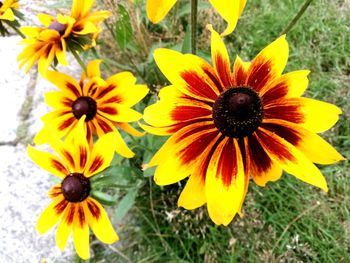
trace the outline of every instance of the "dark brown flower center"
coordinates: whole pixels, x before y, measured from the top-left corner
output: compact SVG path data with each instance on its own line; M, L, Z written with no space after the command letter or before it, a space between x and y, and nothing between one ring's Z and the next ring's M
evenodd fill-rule
M0 9L3 5L3 4L0 0Z
M81 202L86 199L89 195L91 188L89 179L84 176L83 174L77 173L73 173L64 178L62 182L61 187L62 192L66 200L70 202Z
M219 129L222 134L229 137L240 138L250 135L258 128L263 118L263 109L261 100L258 94L252 89L248 87L233 87L220 94L220 95L216 100L213 106L212 114L215 126Z
M51 29L56 31L62 36L64 34L67 27L67 25L62 24L56 21L52 22L49 26L48 29Z
M95 100L90 97L84 96L80 97L72 104L72 109L74 116L78 119L79 119L84 115L86 115L86 117L85 121L89 121L93 119L96 114L97 110L97 105L95 101Z

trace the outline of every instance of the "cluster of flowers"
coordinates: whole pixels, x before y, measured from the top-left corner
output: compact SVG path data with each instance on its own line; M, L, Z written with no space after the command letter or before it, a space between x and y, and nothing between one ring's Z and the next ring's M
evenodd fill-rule
M288 59L288 44L284 34L266 47L250 62L245 62L237 55L232 67L228 53L221 36L232 33L245 5L245 0L209 1L229 25L220 36L210 24L212 65L194 54L183 54L169 49L159 48L154 51L154 61L172 85L160 89L158 102L145 108L143 116L131 108L148 94L147 85L138 85L132 73L123 71L104 80L101 76L100 67L101 60L94 60L89 62L79 81L65 74L48 69L57 64L67 65L66 54L67 49L74 54L93 47L101 30L100 23L111 14L107 11L91 11L94 0L79 1L73 0L71 15L59 15L55 18L44 14L38 14L43 27L21 27L21 31L26 37L22 42L25 47L18 57L21 67L26 64L26 72L37 62L40 74L57 86L60 90L45 93L45 102L55 110L42 117L44 127L33 140L37 144L47 143L55 150L56 155L28 146L28 155L35 163L63 180L48 191L52 202L44 211L37 222L37 230L43 234L57 224L56 242L60 249L64 249L71 232L78 255L84 259L89 258L89 226L100 241L110 244L119 239L100 203L90 196L91 186L89 179L108 167L115 152L127 158L135 156L120 136L119 128L134 136L143 135L128 123L143 119L147 124L138 123L148 133L171 136L154 156L147 167L157 166L154 176L157 185L169 185L189 177L177 203L186 209L194 209L206 204L209 216L215 224L228 225L236 214L240 214L250 178L259 186L265 186L267 182L279 180L283 170L305 182L327 191L327 183L319 170L313 163L330 164L344 159L335 149L317 134L329 130L337 121L342 110L332 104L301 97L308 86L308 70L300 70L282 74ZM147 14L152 22L159 23L175 3L175 0L147 0ZM17 1L5 1L0 7L0 20L14 19L12 12L18 5ZM98 139L95 143L92 136L97 135Z

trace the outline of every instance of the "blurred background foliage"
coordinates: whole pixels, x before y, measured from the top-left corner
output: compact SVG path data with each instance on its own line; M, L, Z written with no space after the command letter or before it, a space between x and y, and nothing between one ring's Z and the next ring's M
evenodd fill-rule
M329 194L324 193L286 174L276 183L270 183L263 189L251 183L243 206L244 218L237 216L228 227L217 226L209 219L205 206L190 212L177 207L177 199L186 181L166 187L158 187L152 180L154 169L142 169L167 138L147 134L138 138L123 134L126 141L137 154L133 159L124 159L116 155L110 168L94 179L92 194L104 204L110 206L108 210L121 241L111 246L92 241L92 256L90 262L266 262L350 262L350 195L349 162L345 161L335 165L320 167L329 185ZM337 148L347 159L350 155L350 103L350 0L313 1L304 15L287 35L290 48L289 61L285 72L301 69L311 69L310 84L306 96L334 103L344 110L338 125L322 135ZM107 75L124 70L132 71L141 83L147 83L152 92L136 107L141 113L147 105L157 101L157 92L169 83L155 65L152 55L153 50L158 47L165 47L188 53L190 49L189 17L190 13L190 0L178 1L167 17L160 24L154 25L146 17L145 0L124 1L110 0L99 0L99 6L112 12L113 16L108 19L95 49L85 54L85 61L98 57L103 59L103 74ZM279 36L303 4L303 0L248 0L246 7L235 31L225 39L233 63L237 53L245 60L250 60L264 47ZM205 28L207 23L212 23L219 32L225 28L225 24L208 2L199 0L198 54L210 62L210 34ZM69 1L60 1L59 6L69 5Z

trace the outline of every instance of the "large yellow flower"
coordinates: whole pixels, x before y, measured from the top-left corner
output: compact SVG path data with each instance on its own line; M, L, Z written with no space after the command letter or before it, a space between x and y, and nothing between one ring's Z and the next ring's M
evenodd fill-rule
M237 56L232 71L227 50L220 36L211 27L211 50L213 67L204 60L191 54L184 55L178 52L166 49L157 49L154 54L155 60L159 68L172 84L160 90L160 101L146 108L144 114L144 120L152 126L143 125L144 129L154 134L171 136L151 160L148 166L157 166L154 177L156 183L160 185L172 184L190 176L177 204L187 209L194 209L206 203L210 218L217 224L227 225L240 210L245 197L250 175L257 185L264 186L267 182L279 180L284 170L301 180L327 191L327 183L319 170L313 163L330 164L344 159L333 147L316 134L328 130L337 122L341 109L331 104L308 98L301 97L308 84L308 69L282 74L288 59L288 45L284 34L265 48L251 62L244 62Z
M15 15L13 11L13 9L17 9L19 8L19 4L18 0L6 0L4 1L0 1L0 20L4 20L13 21L15 20Z
M109 16L111 12L103 11L90 12L91 7L95 1L82 1L74 0L72 6L71 14L69 16L60 14L55 18L45 14L38 14L38 17L43 27L22 27L21 31L27 37L21 42L25 47L19 55L17 59L20 64L20 68L26 64L25 73L37 62L40 73L44 76L49 66L54 62L66 66L68 63L66 57L66 53L67 49L76 52L82 51L87 47L94 45L97 36L100 31L99 23Z
M208 0L212 5L228 24L225 30L221 35L227 35L231 33L235 28L238 20L243 10L247 0ZM167 14L177 1L178 0L147 0L147 15L150 20L154 23L159 23Z
M85 115L81 120L74 140L67 140L63 142L54 137L50 137L49 143L56 152L58 156L28 146L27 151L30 158L39 166L50 173L60 178L63 181L51 188L48 194L52 199L52 203L43 211L37 222L36 229L41 234L45 233L57 224L56 241L57 246L63 251L72 232L75 248L77 253L81 258L85 259L89 258L89 226L98 239L104 243L111 244L119 239L113 228L103 207L94 199L90 195L91 190L90 178L108 167L113 158L116 141L114 135L110 133L103 136L98 140L91 150L86 139L83 122L84 122Z
M92 133L99 136L112 131L118 142L116 147L116 151L123 156L129 158L135 155L126 145L116 127L120 128L135 136L143 135L127 123L139 120L143 115L130 108L140 101L148 92L148 88L144 85L136 85L136 78L129 72L124 72L118 73L104 80L100 77L100 66L101 60L95 60L88 63L87 70L87 76L84 72L80 81L78 82L71 77L63 73L52 71L48 71L46 78L61 90L45 93L45 102L55 110L42 117L44 124L44 128L37 135L34 141L39 144L47 142L48 134L54 131L60 137L66 136L74 130L80 118L86 114L85 124L87 129L87 137L90 143L92 143Z

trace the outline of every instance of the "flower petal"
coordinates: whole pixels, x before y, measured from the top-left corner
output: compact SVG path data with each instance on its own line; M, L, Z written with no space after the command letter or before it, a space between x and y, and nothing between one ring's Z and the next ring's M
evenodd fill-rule
M93 232L99 240L107 244L111 244L119 240L119 238L116 233L109 219L107 214L104 209L97 201L90 197L84 203L84 211L88 222Z
M217 32L213 29L212 25L208 25L207 27L211 32L211 52L212 62L214 65L215 70L220 79L222 83L225 88L228 88L233 86L231 78L231 74L230 61L226 47L223 41Z
M154 51L154 58L158 67L159 67L162 72L172 84L178 84L182 91L189 96L204 101L214 102L215 100L223 89L223 88L214 70L206 61L199 57L191 54L184 55L176 51L171 50L169 49L159 48Z
M76 80L75 80L71 77L63 73L58 72L54 71L48 71L45 77L48 80L55 85L61 90L64 92L67 97L74 101L79 97L83 95L80 87Z
M287 121L268 119L270 120L265 120L262 126L264 128L284 139L293 145L308 158L311 162L321 164L331 164L346 159L338 153L333 147L319 136L296 124Z
M226 35L230 34L235 28L238 20L244 8L246 1L247 0L234 0L236 1L228 0L209 0L209 1L217 11L223 18L228 24L226 29L225 30L221 35L225 36Z
M47 72L49 67L54 59L56 51L56 49L54 45L49 45L51 46L48 46L41 56L38 62L38 69L41 76L45 76Z
M237 55L236 59L234 63L233 70L233 75L232 80L233 86L243 86L246 84L246 80L248 75L248 71L250 67L251 63L249 62L245 62Z
M38 166L52 174L62 178L66 177L69 173L68 169L65 166L64 162L62 162L59 158L54 155L50 153L39 150L36 149L29 145L27 148L27 153L31 160L38 165Z
M70 111L72 110L71 105L72 107L73 102L70 98L66 97L63 92L56 91L52 91L44 93L45 103L52 107L56 109L60 109L68 111Z
M102 61L103 60L97 59L96 60L90 61L89 62L87 65L87 74L88 78L99 77L101 76L100 69L100 65Z
M287 98L265 106L264 109L264 118L269 119L279 119L284 120L298 124L307 129L313 132L319 133L327 130L331 128L339 120L339 115L343 112L338 107L332 104L308 98Z
M54 226L55 226L61 217L66 207L68 202L64 200L64 199L63 195L61 195L56 198L53 201L41 214L36 224L36 229L40 234L44 234Z
M247 177L245 176L242 157L236 140L227 137L220 142L213 154L209 164L206 177L205 188L207 200L207 204L209 215L213 222L218 225L222 224L226 226L231 222L236 213L239 213L245 196L248 182Z
M200 123L191 125L182 129L173 135L160 149L154 156L150 162L149 167L156 165L158 165L155 171L154 178L155 182L159 185L168 185L179 181L191 174L198 159L203 152L213 140L217 140L220 135L217 130L211 122L206 123Z
M256 137L267 153L272 160L276 162L287 172L293 175L299 179L305 182L320 188L326 192L328 191L327 183L325 179L317 167L301 152L295 147L285 140L280 137L276 134L260 127L256 132Z
M82 204L77 204L76 211L74 216L73 227L73 240L76 251L80 258L87 260L90 256L89 245L89 231L87 219L84 213L84 210Z
M265 186L267 182L274 181L278 180L282 175L282 168L278 164L278 163L273 161L269 156L256 138L255 136L250 136L246 139L247 141L246 153L249 157L250 163L249 165L251 174L255 183L260 186Z
M150 21L155 24L160 22L167 14L174 5L175 4L177 0L147 0L146 7L147 15Z
M272 80L280 76L282 73L287 63L289 50L288 49L288 43L286 40L286 36L282 34L278 39L274 41L262 50L255 58L250 66L248 74L247 85L253 88L258 92L266 85Z
M98 105L98 108L97 113L102 116L111 121L118 122L131 122L136 121L142 118L142 114L124 105L115 103L108 103L110 104Z
M141 132L134 128L134 127L127 123L116 123L117 127L121 128L123 130L129 134L133 136L138 137L142 136L146 133L142 132Z
M114 132L112 132L101 136L95 144L92 150L90 159L86 166L86 169L84 174L86 177L90 177L102 171L109 166L113 158L115 150L117 145L117 141L116 136Z
M55 241L56 239L56 244L62 252L64 250L68 241L73 226L73 222L75 211L76 205L73 203L68 203L61 220L59 224L56 232L56 236Z

